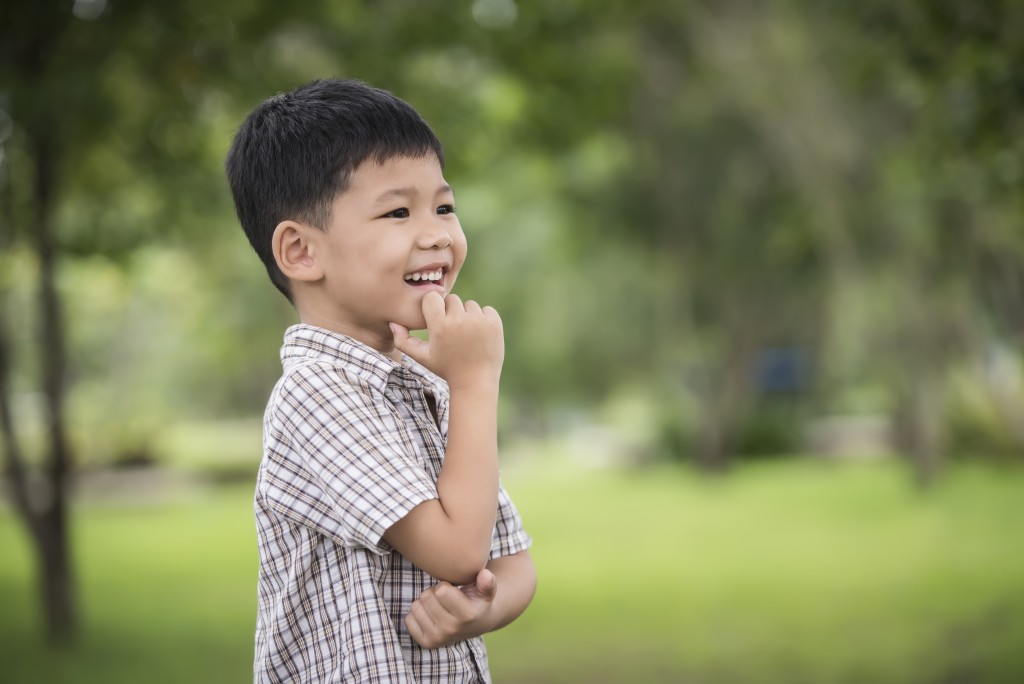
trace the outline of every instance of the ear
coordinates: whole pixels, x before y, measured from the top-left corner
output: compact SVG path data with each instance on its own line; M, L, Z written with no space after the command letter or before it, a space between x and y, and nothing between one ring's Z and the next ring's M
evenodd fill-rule
M291 220L285 220L278 224L272 236L272 247L274 256L280 270L291 280L313 282L323 278L323 270L317 261L317 242L314 233L321 233L313 227Z

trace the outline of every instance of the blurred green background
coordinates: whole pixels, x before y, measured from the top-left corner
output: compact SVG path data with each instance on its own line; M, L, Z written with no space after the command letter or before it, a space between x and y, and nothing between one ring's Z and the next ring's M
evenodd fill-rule
M530 0L256 3L248 1L41 0L0 5L0 464L0 682L225 682L251 679L256 560L251 500L264 402L279 372L278 347L295 314L270 284L237 224L221 166L234 130L258 101L316 77L349 76L389 89L418 108L442 139L470 252L456 291L498 308L507 329L501 424L504 478L534 538L540 585L533 605L519 621L488 638L496 682L1019 682L1024 678L1024 229L1024 4L1004 2Z

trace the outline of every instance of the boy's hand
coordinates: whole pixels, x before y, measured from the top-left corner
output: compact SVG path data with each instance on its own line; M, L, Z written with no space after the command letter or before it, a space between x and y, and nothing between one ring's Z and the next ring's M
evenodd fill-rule
M428 292L422 300L422 308L429 336L429 342L411 337L407 328L396 323L390 323L396 348L444 378L452 389L481 382L498 382L504 355L503 329L500 317L492 307L482 307L471 299L463 303L456 294L442 298L437 292Z
M482 635L494 629L496 622L492 614L493 602L497 592L497 579L491 570L483 569L478 573L475 583L458 588L443 581L423 592L412 604L411 611L405 618L406 626L415 641L425 648L437 648Z

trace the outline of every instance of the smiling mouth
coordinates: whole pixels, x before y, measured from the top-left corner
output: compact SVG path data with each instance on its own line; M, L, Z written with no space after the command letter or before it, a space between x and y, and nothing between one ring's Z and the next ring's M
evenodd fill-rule
M418 271L404 276L404 281L409 285L415 287L443 286L444 282L445 268L437 268L437 269Z

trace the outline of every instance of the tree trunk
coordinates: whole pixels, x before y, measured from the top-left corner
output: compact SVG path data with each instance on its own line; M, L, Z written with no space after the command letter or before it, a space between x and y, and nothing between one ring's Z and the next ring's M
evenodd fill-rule
M696 437L696 462L700 470L706 473L724 473L729 467L729 453L726 448L725 441L725 435L726 429L719 411L712 409L704 411L701 415L702 422Z
M46 621L47 637L51 643L60 644L70 642L75 637L77 624L75 617L72 575L72 565L70 561L67 527L67 517L64 505L50 510L43 516L36 539L37 553L41 570L41 587Z
M905 389L893 420L898 445L910 460L916 486L921 489L928 489L940 475L943 460L937 391L936 382L928 380L926 375L915 379L910 386Z
M701 416L702 423L697 435L696 452L696 462L703 471L710 473L725 473L731 465L737 422L746 410L750 400L750 391L748 375L753 338L749 331L735 323L727 324L729 332L728 351L724 358L717 361L710 373L711 382L704 397L705 408Z
M32 141L36 171L33 197L35 205L35 246L39 263L39 298L43 393L47 407L48 460L46 469L49 497L39 515L35 541L41 565L42 590L48 635L53 642L69 641L75 630L75 622L68 534L67 492L70 456L66 437L64 404L65 390L65 350L59 291L57 287L57 256L52 224L55 183L57 175L57 153L51 132L41 132L34 135ZM45 127L37 127L36 131L46 131Z
M4 473L16 507L30 533L39 565L37 572L47 635L52 643L71 640L76 626L68 533L67 483L71 458L65 428L65 341L62 327L60 294L57 285L58 251L52 226L64 142L58 124L72 114L52 106L55 93L51 59L57 46L75 20L68 3L51 0L19 4L14 26L8 20L4 34L5 73L13 77L9 86L15 116L25 134L25 150L33 165L29 211L16 217L9 203L5 206L0 243L7 242L15 224L22 225L25 237L31 236L38 263L38 340L41 388L46 407L46 445L43 472L31 472L22 453L12 408L13 391L9 372L15 365L12 339L0 310L0 428L3 432ZM33 477L40 475L46 484L43 488L34 487Z

